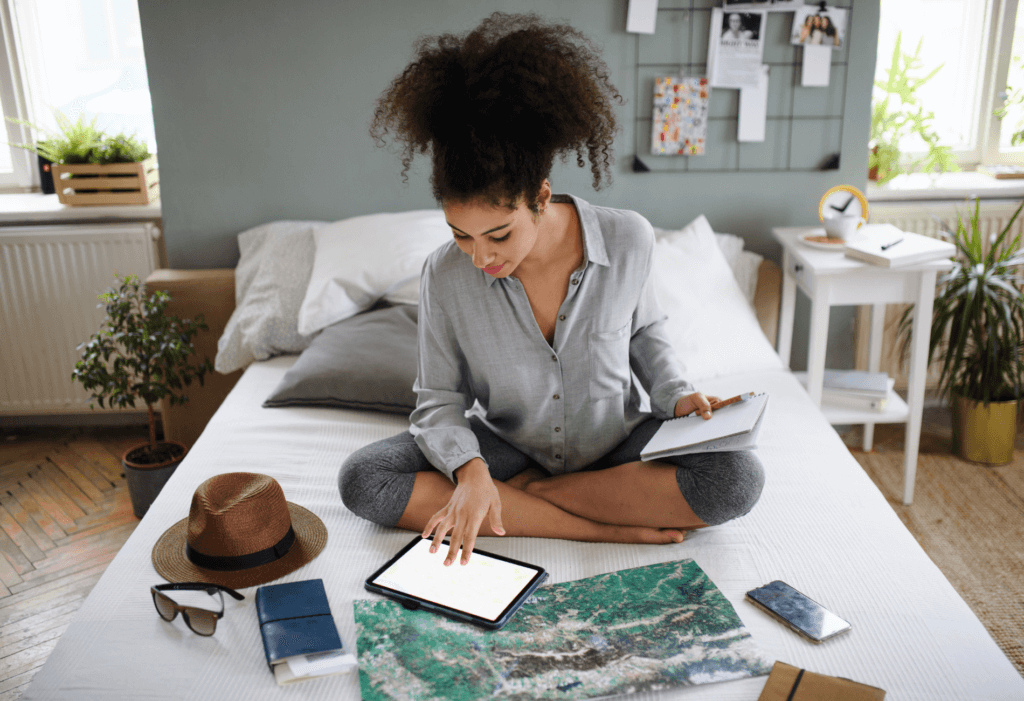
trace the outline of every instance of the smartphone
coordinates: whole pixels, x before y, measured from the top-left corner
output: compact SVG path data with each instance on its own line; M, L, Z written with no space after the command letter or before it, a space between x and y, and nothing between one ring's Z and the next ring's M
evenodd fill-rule
M814 643L819 643L851 629L851 624L784 582L778 580L747 592L746 597L756 605Z

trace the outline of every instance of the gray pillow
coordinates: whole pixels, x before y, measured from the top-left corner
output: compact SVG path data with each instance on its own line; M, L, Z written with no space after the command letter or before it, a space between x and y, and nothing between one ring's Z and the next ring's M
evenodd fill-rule
M408 415L415 407L416 396L412 389L417 370L417 329L418 307L410 305L397 305L368 311L336 323L324 329L303 352L268 399L264 402L263 407L308 406L365 409Z

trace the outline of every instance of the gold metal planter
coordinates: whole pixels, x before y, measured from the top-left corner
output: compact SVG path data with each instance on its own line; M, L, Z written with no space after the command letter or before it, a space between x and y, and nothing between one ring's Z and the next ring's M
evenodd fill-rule
M988 465L1001 465L1012 462L1017 423L1018 401L990 402L987 406L982 402L954 395L952 416L953 424L953 452L965 460Z

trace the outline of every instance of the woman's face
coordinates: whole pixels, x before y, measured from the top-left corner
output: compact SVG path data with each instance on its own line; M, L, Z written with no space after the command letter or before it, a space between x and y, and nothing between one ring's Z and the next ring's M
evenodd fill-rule
M829 17L826 16L822 16L821 21L821 28L823 29L827 29L830 27L831 23Z
M513 273L534 248L538 238L540 217L531 212L524 203L520 202L515 210L482 202L447 203L443 206L447 222L451 228L458 247L472 258L473 265L496 278L504 278Z
M820 16L815 15L813 21L813 26L816 28L820 28L822 23L821 20Z

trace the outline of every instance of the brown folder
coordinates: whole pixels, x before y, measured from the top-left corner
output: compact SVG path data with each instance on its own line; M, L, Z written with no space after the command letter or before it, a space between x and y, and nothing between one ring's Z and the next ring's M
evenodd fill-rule
M881 689L843 678L813 673L776 660L758 701L883 701L886 692Z

